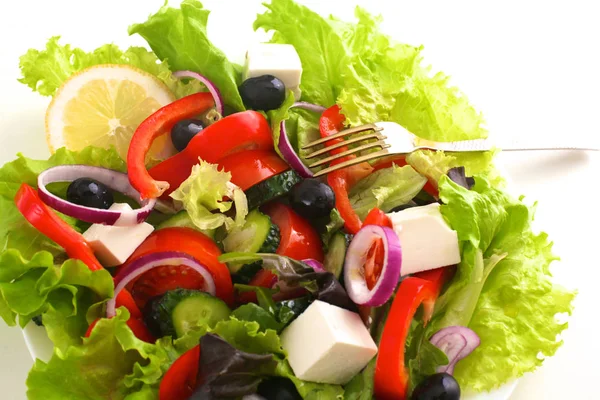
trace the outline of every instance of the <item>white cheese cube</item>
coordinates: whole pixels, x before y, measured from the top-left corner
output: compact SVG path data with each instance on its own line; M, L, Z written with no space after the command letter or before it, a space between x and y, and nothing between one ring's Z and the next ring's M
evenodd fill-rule
M405 275L460 263L460 254L457 233L448 226L440 211L440 204L434 203L425 206L415 207L388 214L394 226L394 230L399 237L402 251L402 257L401 276Z
M283 331L281 335L282 345L288 354L288 360L296 376L302 380L333 384L345 384L355 375L362 370L377 353L377 347L358 314L349 311L318 300L310 305L306 310Z
M137 248L154 230L153 226L145 222L131 226L113 226L98 224L94 224L82 234L90 246L101 263L107 267L113 267L123 264ZM122 211L131 211L132 209L127 203L114 203L109 210Z
M269 74L278 78L285 84L286 90L293 90L296 100L300 99L301 92L299 86L301 81L302 67L300 59L294 47L288 44L282 44L260 43L247 50L243 75L244 80L251 78Z

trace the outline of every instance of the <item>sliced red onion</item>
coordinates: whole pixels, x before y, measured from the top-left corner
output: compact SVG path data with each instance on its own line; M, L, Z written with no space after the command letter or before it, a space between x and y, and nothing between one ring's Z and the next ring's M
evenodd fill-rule
M305 259L301 261L303 262L303 263L308 265L313 268L316 272L326 272L322 263L314 259Z
M464 326L453 326L444 328L437 332L431 337L430 342L445 353L449 360L448 364L437 369L437 372L445 372L449 374L453 374L456 363L470 354L474 349L478 347L480 343L480 339L474 331Z
M312 172L302 161L295 151L288 138L285 126L285 121L281 121L280 126L278 148L286 162L304 178L309 178L313 176ZM326 110L324 107L306 102L296 102L289 108L300 108L317 113L321 113Z
M141 200L139 192L132 187L127 174L105 168L83 165L63 165L47 169L40 174L37 181L39 196L47 205L62 213L86 222L108 225L123 226L135 225L144 221L151 212L156 203L156 199ZM104 184L113 190L122 193L138 202L142 208L126 211L120 211L92 208L72 203L53 194L45 187L49 184L59 182L71 182L82 177L94 179Z
M204 286L202 290L212 295L216 294L216 288L214 280L209 271L193 257L185 253L179 252L158 252L148 254L137 259L124 267L114 279L115 283L114 297L108 301L106 313L108 318L116 316L116 299L119 293L131 282L135 279L154 268L162 266L177 266L181 265L186 266L194 270L202 276L204 280Z
M224 112L223 100L219 90L214 83L204 76L198 73L191 71L187 70L178 71L172 74L177 78L190 78L195 79L199 81L205 85L213 97L215 104L216 111L222 116Z
M301 108L315 113L322 114L326 109L325 107L318 105L306 102L296 102L289 108Z
M399 281L402 261L402 255L400 241L393 229L374 225L365 225L352 239L347 252L344 267L344 279L346 290L351 300L359 305L374 307L383 305L392 295ZM384 247L384 259L380 278L372 289L368 289L364 274L364 269L366 258L370 248L376 239L381 239Z

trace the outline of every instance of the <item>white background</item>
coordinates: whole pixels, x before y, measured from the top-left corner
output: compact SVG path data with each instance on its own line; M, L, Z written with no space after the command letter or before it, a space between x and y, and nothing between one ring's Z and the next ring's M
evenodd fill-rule
M490 132L502 138L526 138L534 142L570 140L599 142L598 116L600 112L600 29L596 2L451 1L316 1L302 1L325 13L333 13L345 19L352 18L353 5L360 3L370 10L384 15L383 29L401 41L425 45L426 60L453 77L452 82L461 88L486 116ZM598 192L600 165L599 153L551 152L543 154L504 154L502 158L513 181L515 191L539 202L536 225L549 232L563 261L554 265L556 280L580 291L570 328L564 336L565 344L540 370L523 378L512 399L598 399L597 384L599 374L600 342L597 337L600 319L598 290L600 279ZM127 36L127 25L140 22L162 5L162 0L28 1L4 0L0 12L0 162L9 161L18 150L30 156L47 157L44 135L44 114L48 101L19 83L18 57L31 47L41 49L50 36L61 35L62 41L89 50L110 41L123 46L143 43L140 38ZM217 33L216 42L239 58L250 40L255 40L250 28L258 2L253 0L204 1L206 5L215 10L209 30ZM0 386L3 399L24 399L24 382L31 363L17 328L7 328L0 321Z

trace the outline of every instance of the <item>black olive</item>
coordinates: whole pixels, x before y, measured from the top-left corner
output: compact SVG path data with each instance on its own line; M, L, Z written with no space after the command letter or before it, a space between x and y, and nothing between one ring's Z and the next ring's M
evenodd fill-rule
M250 109L266 111L279 108L285 100L286 92L285 84L279 79L272 75L262 75L262 76L246 79L239 87L239 91L243 102L246 107Z
M278 377L274 377L262 381L258 387L257 394L261 395L267 400L300 400L302 399L293 383L290 379Z
M397 212L410 208L417 206L413 201L410 201L409 203L397 206L390 210L390 212Z
M67 200L72 203L88 207L102 209L108 209L114 202L113 193L107 186L90 178L79 178L70 183L67 192Z
M331 187L318 179L317 178L306 179L296 185L292 190L290 196L290 204L295 211L306 219L312 220L329 216L331 211L335 205L335 195Z
M187 146L193 137L205 128L201 120L195 119L186 119L180 121L175 124L171 130L171 140L175 148L179 151L183 151Z
M452 375L445 373L438 373L428 377L416 386L411 396L411 400L459 400L460 398L461 391L458 383Z

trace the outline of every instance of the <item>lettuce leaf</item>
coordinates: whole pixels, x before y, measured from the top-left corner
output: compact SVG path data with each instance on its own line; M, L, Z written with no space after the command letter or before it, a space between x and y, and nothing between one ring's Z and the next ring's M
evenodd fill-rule
M248 210L247 200L243 191L238 187L230 182L232 175L228 172L218 170L218 166L199 159L200 162L193 167L190 176L181 184L179 188L170 194L173 199L181 203L186 210L193 223L200 229L214 229L224 225L229 229L243 226ZM235 220L225 214L235 203ZM223 201L223 197L231 197L234 201ZM220 211L214 214L212 210Z
M407 203L415 197L423 187L428 180L422 176L410 166L399 167L394 164L392 167L381 169L371 174L357 182L352 188L349 195L352 206L360 218L364 220L370 210L376 207L381 208L384 212L388 212L393 208Z
M55 353L47 364L37 359L29 375L27 381L27 397L32 400L87 399L158 399L158 386L162 376L179 354L173 347L169 338L159 339L154 345L138 340L126 324L129 314L123 307L117 312L117 316L111 319L101 319L96 325L90 337L85 339L82 344L70 347L63 356Z
M43 171L48 168L59 165L82 164L103 167L126 172L126 165L114 148L104 149L93 147L88 147L80 151L74 152L61 148L47 160L34 160L18 154L17 159L4 165L0 170L0 222L0 250L15 249L19 251L24 258L30 258L39 251L45 250L56 256L63 253L62 249L52 241L41 234L25 220L14 204L14 198L21 184L26 183L37 188L37 176ZM61 215L64 220L77 229L77 220L67 216Z
M415 47L399 43L379 31L380 17L374 17L361 8L356 9L357 23L346 23L332 17L324 18L312 11L289 0L273 0L266 6L268 10L257 17L253 28L275 31L271 42L293 44L300 57L303 67L301 87L303 100L329 107L335 103L340 105L348 123L355 125L385 120L397 122L413 133L425 139L441 141L463 140L486 137L487 133L483 126L483 118L469 103L465 96L456 88L449 85L449 78L441 73L433 74L430 67L423 67L422 47Z
M281 106L277 109L271 110L267 112L267 114L270 124L272 132L273 138L274 148L278 155L283 158L278 146L279 144L280 131L280 127L281 123L289 119L290 115L290 107L294 104L295 100L294 95L292 91L288 91L285 99ZM291 144L295 142L295 140L290 140ZM289 132L288 135L289 138Z
M478 390L489 390L538 367L544 361L539 355L552 356L562 343L557 337L568 325L555 319L558 313L571 313L574 293L552 283L549 266L556 258L552 252L552 244L545 233L535 234L532 230L533 209L494 187L484 177L476 176L476 183L472 190L465 189L444 176L439 180L440 196L444 203L440 209L451 227L457 231L462 249L462 259L452 283L437 302L433 318L428 328L430 334L446 326L455 325L467 325L481 337L481 345L469 356L456 365L455 376L462 386Z
M171 71L167 62L160 62L155 54L142 47L131 47L124 51L114 44L104 45L90 52L86 52L79 48L73 48L69 45L62 45L58 43L60 38L56 36L49 39L44 50L29 49L20 59L20 66L22 77L18 80L44 96L53 96L58 89L69 77L78 72L89 67L102 64L110 64L127 65L138 68L157 77L179 98L199 91L202 87L200 83L194 82L186 84L172 76Z
M242 75L240 66L229 62L224 53L211 43L207 35L207 26L209 13L198 0L186 0L181 3L180 9L171 8L165 5L145 22L132 25L129 29L129 35L138 34L146 40L152 49L160 59L167 62L173 70L191 70L202 74L215 84L222 94L224 102L235 110L240 111L245 109L238 90Z

